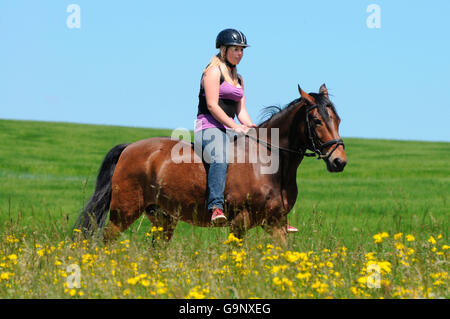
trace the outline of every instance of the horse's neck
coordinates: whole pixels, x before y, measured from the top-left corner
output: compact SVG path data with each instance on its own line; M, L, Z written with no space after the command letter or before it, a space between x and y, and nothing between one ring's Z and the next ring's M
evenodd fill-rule
M296 132L303 131L302 127L304 120L299 112L302 105L296 105L291 108L286 110L281 114L265 123L264 127L267 131L267 139L269 143L278 145L283 148L298 151L302 143L304 143L304 139L298 137ZM290 210L295 203L298 194L297 181L296 183L297 170L303 158L302 155L280 149L278 154L279 158L279 166L277 172L272 175L273 181L280 186L279 192L282 198L284 209ZM270 135L271 129L278 129L278 141Z
M267 138L268 142L278 144L280 147L297 151L304 148L305 140L304 136L298 136L297 132L302 132L305 130L301 129L305 124L305 120L303 115L302 117L300 111L303 105L301 101L284 112L279 116L265 124L264 126L267 130ZM297 169L303 158L301 155L280 150L280 173L284 184L285 183L296 183L296 175ZM279 135L278 133L279 141L274 141L271 134L271 129L278 129Z

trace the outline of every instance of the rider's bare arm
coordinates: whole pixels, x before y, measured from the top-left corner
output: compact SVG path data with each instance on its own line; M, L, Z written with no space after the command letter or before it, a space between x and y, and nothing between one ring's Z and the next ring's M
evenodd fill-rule
M239 102L237 108L237 116L239 121L244 125L250 128L252 127L256 127L256 125L251 120L246 108L245 103L245 94ZM241 85L244 90L244 82L243 78L239 75L239 76L241 80Z
M203 78L203 86L205 91L205 95L208 109L214 118L221 123L229 127L238 132L243 131L245 134L247 130L244 126L237 123L229 117L221 108L218 103L219 98L220 76L220 71L218 67L212 68L206 72Z

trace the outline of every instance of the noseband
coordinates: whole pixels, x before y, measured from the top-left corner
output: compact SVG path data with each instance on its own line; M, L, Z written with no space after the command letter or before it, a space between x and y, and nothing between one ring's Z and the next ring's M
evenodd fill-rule
M308 139L312 147L313 153L306 153L306 149L302 150L305 156L312 157L317 156L318 160L322 159L327 160L337 148L341 145L345 148L344 143L342 139L335 139L322 143L318 137L316 131L311 128L310 121L310 117L309 112L315 108L319 108L317 104L311 106L306 109L306 127L308 135ZM325 154L322 154L323 149L334 144L335 146ZM317 147L315 141L316 140L320 141L321 144Z

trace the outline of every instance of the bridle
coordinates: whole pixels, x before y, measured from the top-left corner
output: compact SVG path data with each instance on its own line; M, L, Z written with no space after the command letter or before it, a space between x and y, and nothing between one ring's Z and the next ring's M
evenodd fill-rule
M301 147L297 150L286 148L280 146L276 146L268 142L252 136L250 135L246 135L250 138L265 145L270 148L276 148L283 151L296 154L300 156L313 157L317 156L317 160L323 159L326 160L330 157L337 148L341 145L345 148L344 143L342 139L335 139L322 143L318 146L316 146L315 140L320 141L315 130L310 126L309 112L315 108L319 108L317 104L307 107L306 110L306 127L309 144L313 147L311 147L313 153L306 153L306 147ZM335 146L325 154L322 154L323 149L334 144Z
M317 104L311 106L306 109L306 126L308 134L308 138L311 145L312 145L312 149L314 153L306 153L306 149L302 150L305 156L312 157L316 155L318 160L322 159L327 160L337 148L341 145L345 148L344 143L342 139L335 139L322 143L317 147L315 141L316 140L320 141L315 130L311 128L310 121L309 117L310 117L309 113L313 108L318 108ZM334 144L335 146L325 154L322 154L323 149Z

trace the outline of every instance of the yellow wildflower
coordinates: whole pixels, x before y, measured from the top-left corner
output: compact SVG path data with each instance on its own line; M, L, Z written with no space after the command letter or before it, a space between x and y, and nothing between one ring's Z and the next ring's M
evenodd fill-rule
M377 269L371 266L375 265L373 266L378 266L381 273L391 273L391 263L387 261L379 261L371 260L367 262L367 267L363 272L363 274L365 270L366 272L371 269L373 271Z
M408 242L415 241L415 237L412 235L408 234L406 237L406 239Z
M296 277L297 278L301 280L310 280L308 279L312 276L311 273L307 272L301 273L303 272L301 272L297 274Z
M369 277L373 280L372 277L371 277L367 275L368 276L364 276L357 279L357 281L360 285L364 286L368 283Z
M201 289L201 286L197 285L198 286L195 286L190 290L188 294L185 298L188 299L204 299L209 292L209 289L207 288Z
M376 252L370 252L366 254L365 257L367 260L374 260L376 259L375 254L376 256Z
M438 273L432 273L430 276L434 279L447 279L448 275L448 272L440 272Z
M319 294L327 292L328 288L328 284L320 282L319 280L315 280L317 281L311 285L312 288L316 290Z
M13 275L14 277L14 273L4 272L3 271L0 275L0 280L9 280Z
M6 242L9 243L15 243L19 242L19 238L18 240L14 235L9 235L7 236L6 237Z
M232 259L237 263L239 263L243 261L246 255L246 252L243 250L242 250L239 252L233 250L231 254L232 254Z
M300 259L305 260L303 261L307 260L307 254L305 253L303 253L295 252L288 251L281 255L286 259L287 262L294 263Z
M137 277L129 278L127 282L132 285L135 285L140 279L140 278L138 275Z
M275 285L281 285L282 283L282 282L278 276L277 276L272 279L272 280Z
M387 273L391 273L391 263L387 261L380 261L376 264L378 264L379 267L380 265L381 270Z
M383 238L388 238L389 236L390 235L386 232L383 232L381 233L376 234L372 237L374 238L374 242L377 243L381 243L383 240Z
M403 233L398 233L394 235L394 239L397 240L401 239L403 235Z
M362 293L361 289L360 289L356 287L352 286L351 289L352 294L356 296L358 296L362 294Z
M292 287L293 286L293 282L287 278L285 276L282 280L282 283L289 287Z
M279 266L273 266L271 270L271 273L277 273L277 272L285 270L287 267L287 265L281 265Z
M433 236L429 236L431 237L428 239L428 242L434 245L436 244L436 241Z
M408 264L410 263L405 262L404 260L400 260L400 263L407 267L411 266Z
M233 233L230 233L227 240L224 242L223 243L223 244L238 243L238 244L242 242L242 239L237 238Z
M228 254L224 253L219 256L219 260L221 260L222 261L227 259L227 255Z

